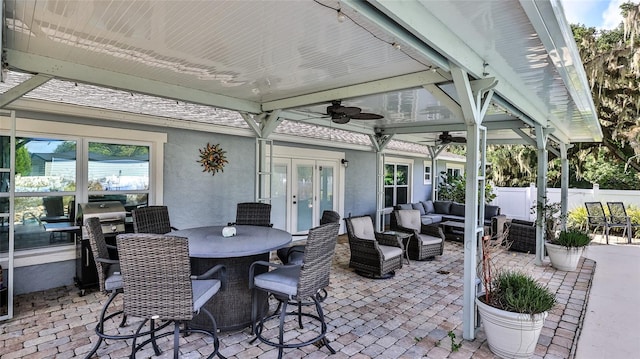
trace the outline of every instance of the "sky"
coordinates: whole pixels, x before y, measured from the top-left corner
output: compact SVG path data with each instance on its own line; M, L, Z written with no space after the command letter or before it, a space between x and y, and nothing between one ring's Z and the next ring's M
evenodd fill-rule
M630 0L561 0L567 20L571 24L583 24L589 27L594 27L598 29L605 29L610 30L618 26L622 20L619 5Z

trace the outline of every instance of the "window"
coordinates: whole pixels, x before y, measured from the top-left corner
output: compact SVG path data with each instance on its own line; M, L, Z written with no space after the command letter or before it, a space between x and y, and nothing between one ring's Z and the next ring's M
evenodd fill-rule
M424 184L427 185L432 183L432 176L431 165L426 163L426 161L425 160L424 171Z
M385 207L391 207L398 204L404 204L409 202L409 187L410 165L406 164L390 163L386 163L385 166L384 189L385 193Z
M453 177L462 177L462 169L460 168L454 168L448 167L447 170L447 175Z
M166 133L130 130L26 119L22 119L17 123L15 178L15 218L0 217L0 253L8 251L8 224L11 219L14 224L15 250L34 250L32 255L22 255L19 266L38 264L75 257L75 238L71 234L46 232L45 228L47 224L59 222L74 222L77 203L112 200L121 201L127 211L140 205L162 203L162 144L166 142ZM0 172L0 209L9 205L9 172ZM9 136L0 136L0 160L8 166L9 154ZM55 248L51 256L43 255L42 248ZM0 127L6 129L6 120L0 116ZM110 138L97 138L96 133L109 134Z

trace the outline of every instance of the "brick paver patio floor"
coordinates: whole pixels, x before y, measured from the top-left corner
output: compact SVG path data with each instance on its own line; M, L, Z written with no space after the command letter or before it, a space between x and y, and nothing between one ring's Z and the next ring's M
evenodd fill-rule
M421 262L413 261L399 270L394 278L385 280L374 280L361 277L348 268L349 248L342 238L337 247L331 277L329 296L323 304L328 326L328 338L337 354L331 356L326 348L312 345L298 349L286 349L284 357L291 358L494 358L487 345L483 330L479 330L474 342L462 340L463 249L461 244L449 242L445 243L445 254L432 261ZM62 358L83 357L91 348L97 339L94 330L96 319L107 296L94 290L81 297L75 287L63 287L16 297L14 319L0 324L0 358L5 359L25 357L32 358ZM501 254L500 261L530 273L556 292L558 303L548 316L535 351L535 358L573 358L596 263L583 257L576 272L556 271L548 265L534 266L534 255L508 252ZM259 342L250 344L249 329L240 331L220 333L221 353L229 358L277 358L277 350ZM208 355L212 349L211 340L198 333L182 339L181 353L183 358L198 358ZM102 358L122 358L128 356L130 341L108 341L99 348L97 355ZM172 337L161 339L162 357L170 357L172 342ZM153 356L151 349L144 349L137 358ZM129 319L129 324L123 331L135 329L135 319ZM454 351L450 332L460 347ZM304 336L308 326L298 334ZM115 328L118 323L112 322L109 327ZM117 298L116 305L122 304Z

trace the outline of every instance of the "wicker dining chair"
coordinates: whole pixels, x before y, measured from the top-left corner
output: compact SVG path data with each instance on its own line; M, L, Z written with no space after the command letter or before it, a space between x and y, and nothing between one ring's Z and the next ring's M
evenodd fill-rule
M266 203L252 202L237 203L236 218L235 222L228 223L229 226L236 225L250 225L272 227L271 218L271 205Z
M143 319L133 339L131 357L135 358L136 352L149 343L155 344L157 339L174 334L174 358L178 358L180 333L189 334L196 332L211 336L213 340L213 350L208 358L218 355L219 345L216 320L204 306L226 283L226 268L219 264L198 276L191 276L188 239L174 236L155 234L137 233L139 234L119 234L117 240L124 290L123 301L125 314ZM188 323L198 311L206 314L211 321L211 327L207 329L190 328ZM174 324L174 330L160 333L153 332L156 320L161 320ZM139 344L136 343L140 332L149 320L152 333L151 337ZM160 354L156 349L156 355Z
M90 352L84 358L90 358L96 353L104 339L119 340L133 339L135 334L114 334L105 333L105 322L119 315L123 315L119 326L124 328L126 321L126 316L121 309L107 315L107 310L117 295L123 292L123 284L120 269L119 261L114 259L109 259L109 248L116 248L107 244L102 231L100 219L96 217L86 219L86 229L92 253L94 258L97 270L99 287L101 291L109 295L109 297L105 303L99 317L95 329L98 339ZM143 332L138 335L148 335L150 332ZM166 323L160 327L165 327Z
M300 264L303 262L304 255L305 245L295 245L286 247L277 250L277 255L283 264L295 263ZM339 213L335 211L331 210L324 210L322 216L320 220L320 225L331 223L339 223L341 217ZM308 233L304 233L300 234L295 234L292 236L304 237L308 237Z
M395 234L386 234L375 231L373 222L370 216L358 216L345 218L351 256L350 257L349 267L354 269L360 275L371 278L380 279L392 278L395 274L395 270L402 268L402 259L404 247L402 243Z
M404 244L409 255L409 258L416 260L429 260L435 258L435 256L443 254L445 237L441 228L433 225L426 225L422 224L420 213L418 210L396 210L391 213L395 216L395 220L396 225L394 229L398 231L412 234Z
M134 233L146 233L165 234L177 229L171 225L167 206L149 206L133 209L131 212L133 223Z
M324 345L334 355L335 351L326 339L327 326L319 297L320 292L329 285L330 272L339 230L339 223L329 223L310 229L304 254L303 264L290 264L286 265L262 261L255 262L251 265L249 273L249 286L253 289L252 312L252 329L255 336L253 340L258 339L264 343L278 348L278 359L282 358L284 348L298 348L316 343ZM303 329L302 317L307 317L317 324L317 332L306 332L294 342L285 343L284 334L286 323L285 319L289 315L297 317L299 328ZM258 318L258 290L272 294L281 302L282 308L279 312L263 318ZM278 340L265 338L263 334L265 323L279 317ZM312 301L315 306L316 313L303 313L301 307L303 303ZM254 275L257 266L276 268L265 273ZM287 312L287 305L291 302L297 302L297 311Z

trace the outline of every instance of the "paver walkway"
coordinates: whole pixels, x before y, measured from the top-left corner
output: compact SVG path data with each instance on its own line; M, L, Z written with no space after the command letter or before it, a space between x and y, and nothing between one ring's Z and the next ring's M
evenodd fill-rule
M445 254L433 261L423 262L413 261L399 270L394 278L386 280L373 280L360 277L348 268L349 248L343 240L338 245L332 271L328 297L323 305L329 328L328 337L337 354L330 357L327 349L313 346L285 350L285 358L386 358L495 358L488 348L482 329L474 341L462 341L459 349L452 352L452 341L447 334L454 334L457 344L462 336L463 251L461 243L445 243ZM89 351L96 339L93 330L105 296L94 291L80 298L76 288L65 287L16 297L15 319L0 324L0 351L2 359L26 357L31 358L62 358L81 357ZM557 293L558 304L547 319L535 352L535 358L567 358L572 356L579 333L594 270L594 261L582 259L576 272L556 271L548 266L535 267L533 255L509 252L501 260L514 267L528 271ZM277 358L277 350L264 344L250 344L249 330L221 334L221 353L229 358ZM210 341L198 333L182 339L184 343L181 347L183 358L199 358L211 352ZM97 351L100 358L121 358L127 356L130 342L109 341ZM170 356L171 338L164 338L161 342L165 357ZM146 350L138 358L150 356L152 351ZM123 330L132 330L133 324Z

